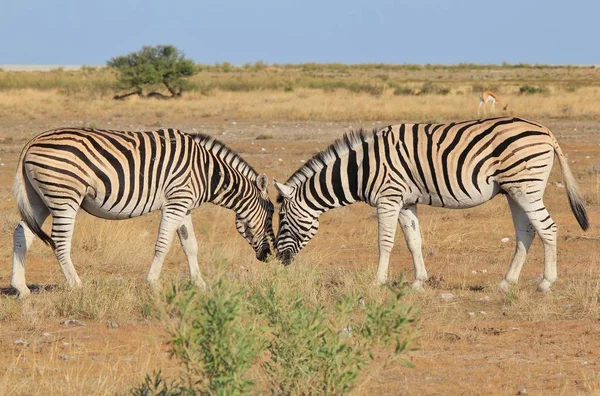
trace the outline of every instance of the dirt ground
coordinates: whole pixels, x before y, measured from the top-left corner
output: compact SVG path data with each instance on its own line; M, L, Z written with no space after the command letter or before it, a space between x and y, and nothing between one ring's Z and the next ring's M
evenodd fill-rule
M425 263L431 278L425 294L408 296L419 311L418 336L408 358L416 367L407 369L399 364L383 365L385 350L361 377L354 394L461 395L516 394L520 391L531 395L580 394L600 394L600 301L599 276L600 232L596 226L600 215L600 120L537 119L553 129L585 196L592 227L586 234L580 230L569 208L564 188L552 183L562 182L556 163L546 194L546 204L559 227L558 258L559 279L550 294L535 293L535 278L542 272L543 256L539 240L535 240L522 273L520 285L509 295L495 291L512 257L514 238L508 206L501 196L478 208L457 211L419 207L424 243ZM82 320L87 326L66 326L61 324L64 318L45 321L28 318L28 303L24 301L20 320L0 320L0 394L62 393L66 389L75 394L105 394L126 393L122 380L113 381L127 371L132 384L139 383L148 369L161 368L167 373L177 371L175 363L168 360L165 330L158 322L141 320L122 321L114 328L105 321ZM391 123L385 120L364 123L316 122L252 122L217 119L204 119L200 122L170 120L166 126L214 134L239 153L258 170L283 182L306 160L348 130L362 126L370 128ZM359 203L351 207L331 211L322 217L319 233L301 254L328 267L349 269L370 268L375 273L377 258L376 219L371 208ZM0 211L2 218L0 285L3 294L0 305L10 300L10 261L12 245L12 229L17 219L12 193L12 181L20 149L34 134L62 124L59 120L21 124L0 120ZM28 258L27 281L31 284L56 284L62 281L59 269L49 250L38 243ZM402 272L410 279L413 275L410 257L401 235L397 236L389 270L397 280ZM118 129L155 129L157 125L146 125L137 120L122 121L119 125L106 125L99 121L97 126ZM150 225L150 220L140 220L137 224L155 234L156 224ZM147 264L142 263L134 277L142 278ZM81 276L102 276L84 269ZM453 299L442 299L442 293L452 293ZM119 268L103 276L118 276ZM233 222L228 219L229 226L234 234ZM14 343L22 339L28 346ZM147 246L148 258L153 246Z

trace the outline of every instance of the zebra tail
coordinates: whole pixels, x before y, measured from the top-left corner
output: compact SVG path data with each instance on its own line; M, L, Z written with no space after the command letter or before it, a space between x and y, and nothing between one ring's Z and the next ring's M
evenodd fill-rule
M576 181L570 169L567 159L556 141L554 149L555 153L558 158L566 188L571 209L577 220L580 226L583 230L587 230L589 227L589 221L588 217L581 193L580 192Z
M55 247L55 244L51 237L43 231L41 227L37 222L34 215L30 198L30 194L37 194L25 174L24 166L25 150L24 150L19 161L18 170L15 178L14 191L16 201L21 218L30 230L46 244L50 246L54 251Z

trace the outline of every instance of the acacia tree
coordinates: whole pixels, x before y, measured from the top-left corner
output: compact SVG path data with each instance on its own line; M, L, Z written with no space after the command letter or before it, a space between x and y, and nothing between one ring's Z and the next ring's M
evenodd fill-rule
M114 69L119 73L118 80L119 87L124 90L131 90L128 93L114 96L115 99L122 99L135 94L141 96L165 98L173 98L180 97L186 85L185 78L195 75L198 71L193 61L185 58L183 53L171 45L159 45L157 46L144 46L140 51L113 58L107 62L107 66ZM154 90L163 85L169 91L170 97Z

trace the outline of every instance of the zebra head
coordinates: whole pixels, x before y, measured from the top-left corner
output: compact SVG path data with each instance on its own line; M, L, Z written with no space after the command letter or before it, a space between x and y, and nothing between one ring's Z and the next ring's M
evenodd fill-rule
M271 243L275 240L272 224L272 219L274 211L274 207L268 196L267 191L268 179L265 174L260 174L253 183L256 188L249 203L243 206L236 214L236 227L241 236L252 246L256 253L256 258L261 261L266 261L271 251Z
M279 213L279 226L276 241L276 246L277 258L281 260L284 265L289 265L293 259L298 253L316 234L319 226L318 215L311 212L308 206L303 204L302 200L296 193L296 189L287 185L279 183L275 181L275 186L279 194L278 201L281 205Z

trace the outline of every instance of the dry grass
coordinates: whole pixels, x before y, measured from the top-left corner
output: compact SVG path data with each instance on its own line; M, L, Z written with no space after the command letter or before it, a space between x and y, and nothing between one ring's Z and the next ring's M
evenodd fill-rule
M571 90L568 86L595 78L596 69L506 68L471 69L467 68L363 69L307 69L270 71L259 67L256 71L226 73L207 69L213 79L287 78L286 73L315 74L361 83L378 81L417 87L427 80L452 88L449 95L395 96L391 87L378 96L339 89L327 93L322 88L296 88L291 92L280 90L190 92L182 100L168 101L132 99L119 103L100 95L90 97L83 91L65 93L54 89L7 89L0 96L0 166L0 284L4 292L0 297L0 393L13 395L66 393L83 394L119 394L140 383L144 374L160 368L169 375L177 375L177 365L168 359L164 325L157 319L158 301L142 281L152 259L159 215L118 222L100 220L84 214L78 216L73 245L73 261L85 285L78 291L65 290L60 269L49 249L37 241L27 255L27 283L54 286L21 303L8 294L13 227L18 222L11 191L17 157L25 142L40 131L66 124L131 129L171 126L216 134L258 169L283 181L304 161L350 128L378 126L377 121L436 121L476 117L478 99L472 85L497 87L517 115L540 120L554 130L585 196L593 228L581 233L570 211L564 189L549 184L544 200L559 228L559 279L550 295L535 294L536 280L543 268L543 253L539 240L535 239L518 287L506 295L495 291L513 253L514 234L506 202L500 197L481 207L458 211L419 207L426 267L432 278L425 293L407 296L407 304L415 305L420 313L418 348L409 355L416 369L382 365L390 351L381 350L375 364L360 378L357 394L387 393L420 394L460 393L477 394L514 394L523 386L532 394L592 394L600 392L597 358L600 310L600 234L595 224L600 215L600 88L594 83ZM223 276L255 286L265 279L274 279L284 288L302 293L309 304L332 304L343 294L375 301L386 297L381 289L372 287L377 261L377 225L372 209L361 204L323 214L319 232L290 268L280 268L277 262L258 263L246 242L236 234L233 212L208 205L193 212L202 273L211 281ZM182 250L176 245L166 260L162 276L165 286L189 276ZM413 276L409 254L399 234L390 267L393 282ZM549 95L517 96L518 87L524 84L548 86ZM60 324L69 318L85 321L86 327L67 327ZM440 293L454 293L452 301L441 300ZM550 182L562 180L555 166ZM25 347L12 344L19 338L30 343ZM108 321L119 322L119 328L108 328Z

